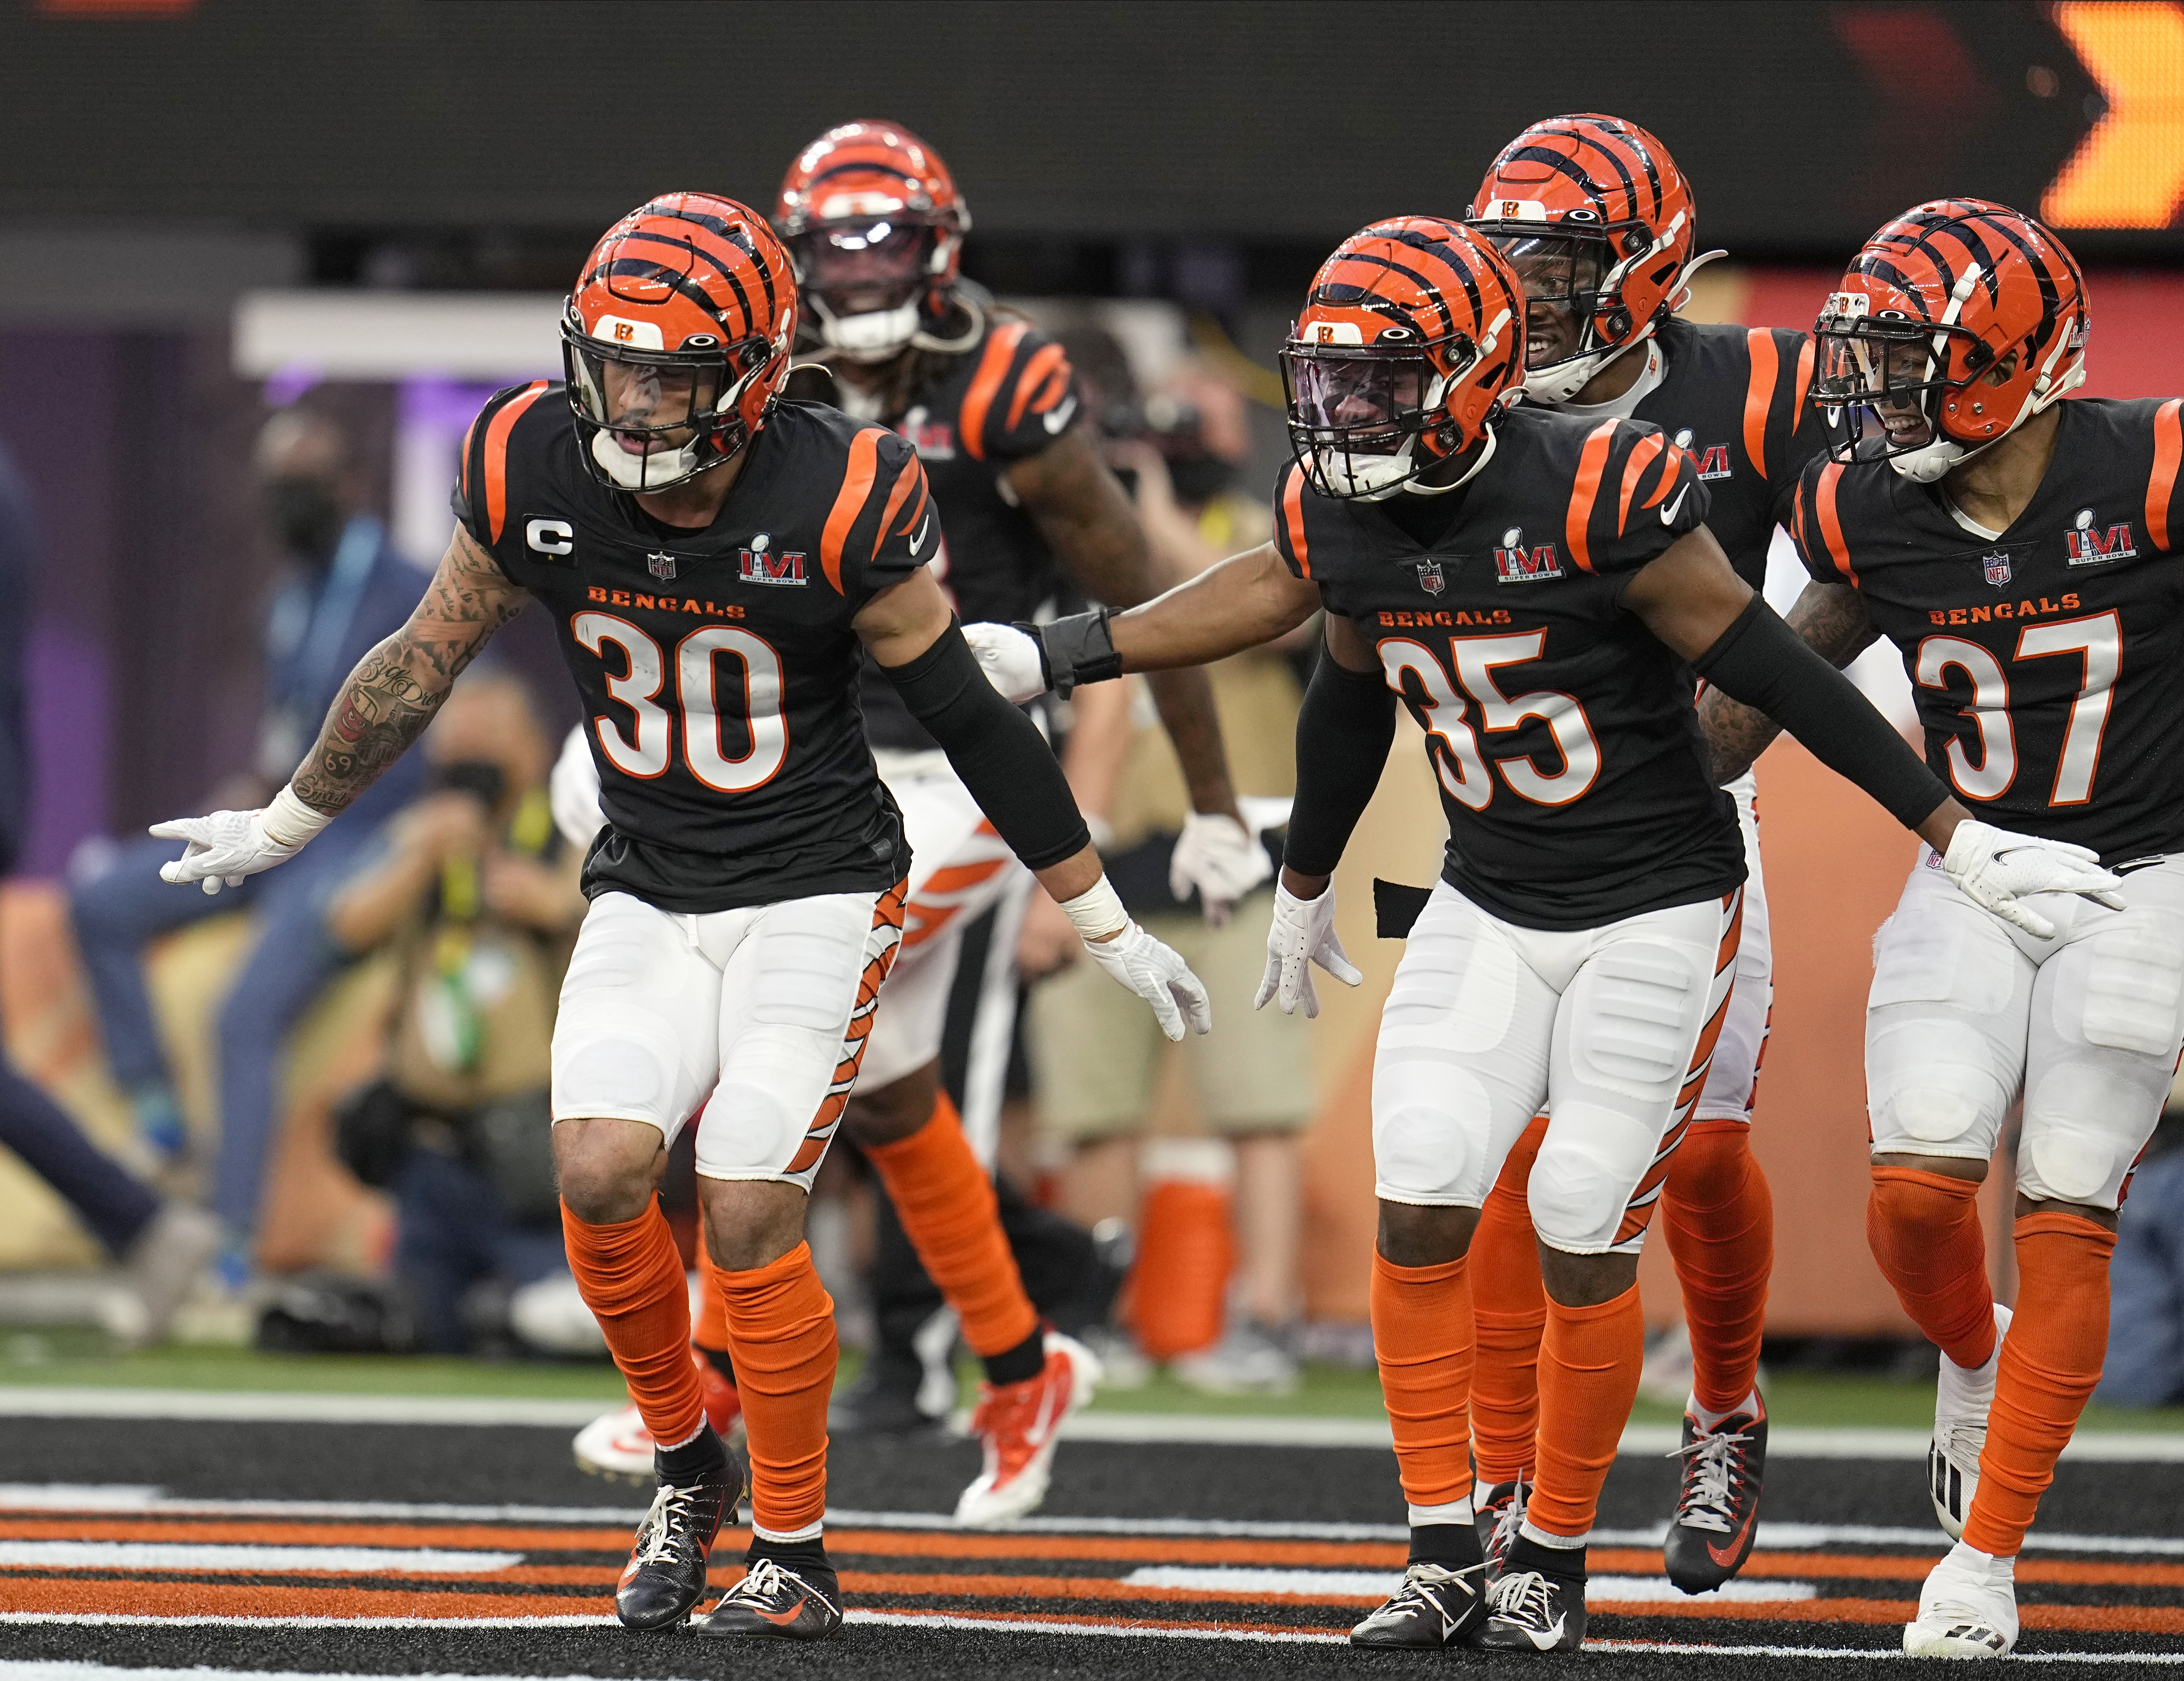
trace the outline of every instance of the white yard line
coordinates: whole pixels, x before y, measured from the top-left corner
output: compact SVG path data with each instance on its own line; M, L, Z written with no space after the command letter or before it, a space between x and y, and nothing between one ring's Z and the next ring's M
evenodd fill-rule
M408 1576L492 1572L512 1568L524 1561L521 1552L421 1549L140 1542L0 1539L0 1567L200 1572L386 1574Z

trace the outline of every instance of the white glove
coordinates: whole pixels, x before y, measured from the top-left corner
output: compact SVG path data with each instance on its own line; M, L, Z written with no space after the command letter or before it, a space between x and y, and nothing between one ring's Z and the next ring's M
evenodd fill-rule
M1334 891L1331 884L1314 899L1301 899L1278 883L1273 915L1268 934L1267 966L1255 1000L1255 1009L1262 1009L1271 998L1277 1000L1283 1012L1294 1015L1301 1001L1308 1018L1316 1019L1320 1008L1310 969L1314 962L1347 986L1360 986L1363 975L1348 960L1334 928Z
M1959 822L1942 859L1943 869L1958 888L1977 904L2039 938L2051 938L2056 931L2053 922L2021 901L2031 895L2048 893L2076 893L2115 910L2125 909L2121 878L2099 866L2098 854L2086 848L2003 830L1971 819Z
M580 851L587 850L604 821L600 804L601 783L590 749L586 726L579 723L570 731L550 775L549 787L549 806L558 830L570 846Z
M1045 659L1036 640L1008 623L976 622L962 626L962 633L989 682L1011 704L1022 704L1049 692Z
M1179 901L1187 900L1195 888L1201 895L1206 922L1215 928L1224 925L1233 907L1272 874L1273 866L1262 844L1237 820L1224 815L1193 813L1187 816L1172 854L1169 881L1172 894Z
M202 817L171 821L151 827L148 833L161 839L184 839L187 843L181 859L161 866L162 878L173 883L200 882L206 894L216 894L223 885L239 887L246 877L265 871L295 855L332 818L303 804L285 784L265 809L252 811L220 810Z
M1104 874L1089 890L1058 905L1084 941L1088 954L1117 982L1150 1003L1167 1038L1180 1042L1184 1033L1186 1014L1192 1030L1201 1036L1211 1031L1211 1006L1204 985L1178 955L1130 919Z

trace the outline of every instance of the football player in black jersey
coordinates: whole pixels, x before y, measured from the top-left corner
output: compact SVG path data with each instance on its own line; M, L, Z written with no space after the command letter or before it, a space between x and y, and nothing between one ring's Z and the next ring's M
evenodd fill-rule
M2099 860L2125 877L2126 910L2042 899L2038 921L2004 921L1947 891L1925 851L1878 939L1865 1040L1874 1186L1867 1227L1874 1254L1908 1312L1943 1352L1929 1478L1937 1517L1958 1545L1928 1578L1903 1646L1911 1654L1981 1657L2009 1652L2017 1634L2013 1561L2103 1361L2116 1207L2164 1102L2184 1035L2184 510L2176 504L2184 401L2059 400L2081 382L2088 313L2081 275L2062 242L2032 217L1983 201L1923 203L1883 227L1859 253L1819 320L1816 399L1835 420L1830 459L1813 464L1800 484L1792 530L1811 576L1791 621L1817 650L1840 665L1884 635L1899 648L1914 687L1930 762L1972 809ZM2021 1102L2014 1239L2019 1283L2014 1316L1992 1300L1975 1198L2009 1110ZM1724 695L1708 695L1701 713L1724 762L1741 766L1763 748L1774 728Z
M263 810L184 821L172 881L231 882L290 857L424 731L460 670L530 598L549 608L588 711L608 820L585 862L588 913L566 978L553 1043L553 1138L570 1263L656 1443L660 1489L617 1589L621 1621L639 1629L680 1624L704 1594L709 1550L744 1482L703 1411L682 1264L654 1194L670 1142L694 1113L701 1202L749 1429L753 1529L749 1574L693 1626L698 1633L817 1639L840 1628L840 1595L823 1546L827 1400L837 1358L832 1305L801 1236L807 1193L855 1080L879 991L900 939L908 854L900 816L865 745L855 701L858 661L869 651L1010 843L1072 916L1095 960L1150 1001L1173 1036L1209 1027L1202 988L1177 958L1123 916L1055 760L1032 724L986 685L923 559L937 546L939 515L916 453L896 435L817 405L778 401L798 313L790 262L764 218L731 200L688 192L654 199L612 227L588 259L563 320L566 387L539 382L496 395L471 429L455 498L459 525L432 589L407 626L358 665L296 778Z
M1297 726L1298 788L1260 997L1316 1011L1309 964L1357 981L1335 935L1329 876L1381 775L1399 699L1423 728L1451 832L1442 880L1424 900L1382 1016L1373 1089L1379 1228L1371 1296L1376 1349L1412 1528L1404 1587L1351 1633L1357 1645L1568 1651L1584 1638L1585 1544L1635 1387L1643 1342L1635 1251L1700 1089L1729 994L1746 866L1732 801L1716 784L1693 707L1693 672L1759 705L1939 849L1949 879L1996 905L2031 889L2108 892L2115 878L2045 843L1976 824L1845 678L1799 642L1736 573L1708 531L1697 459L1646 422L1508 408L1525 366L1522 283L1487 237L1457 223L1416 217L1375 225L1347 240L1321 270L1284 354L1296 460L1277 481L1275 538L1134 611L979 632L982 662L1006 695L1223 655L1287 632L1324 604L1327 642ZM1480 1205L1515 1140L1543 1109L1551 1117L1527 1188L1546 1293L1535 1483L1525 1518L1492 1584L1473 1516L1466 1405L1474 1339L1466 1252Z
M796 156L780 186L775 222L797 266L804 306L802 362L790 384L890 428L915 448L946 516L928 567L966 621L1033 619L1067 579L1093 599L1128 607L1161 587L1145 537L1083 420L1081 392L1061 346L961 279L959 264L970 214L943 159L896 123L864 120L831 128ZM1031 884L926 731L869 661L862 683L866 732L913 844L904 939L848 1120L926 1268L958 1311L964 1338L987 1367L973 1427L984 1448L984 1468L958 1501L958 1522L990 1525L1023 1515L1043 1499L1055 1439L1042 1420L1089 1392L1091 1357L1070 1339L1052 1337L1042 1371L1036 1317L994 1213L994 1198L939 1079L944 1019L966 927L993 909L992 944L1009 955ZM1170 883L1179 900L1195 893L1217 920L1271 874L1271 860L1238 819L1206 675L1193 669L1156 676L1152 693L1178 749L1195 808L1177 845ZM909 1342L918 1316L882 1311L883 1345L841 1408L853 1417L902 1411L890 1391L913 1388L921 1366ZM998 1082L989 1104L973 1106L970 1128L990 1161ZM875 1280L883 1301L901 1280Z
M1705 523L1746 584L1762 589L1772 533L1786 520L1798 474L1825 443L1818 415L1806 402L1814 352L1802 332L1691 323L1675 316L1692 272L1716 253L1697 255L1692 189L1658 139L1618 118L1581 114L1536 123L1506 146L1485 175L1467 220L1502 248L1526 287L1526 398L1584 420L1635 418L1658 426L1693 459L1709 497ZM1709 1590L1737 1572L1753 1545L1764 1465L1767 1415L1756 1383L1772 1251L1772 1199L1749 1142L1753 1095L1772 1010L1771 943L1751 775L1732 782L1747 870L1736 982L1701 1094L1661 1191L1662 1222L1682 1290L1693 1370L1685 1409L1679 1492L1664 1549L1669 1578L1687 1593ZM1546 1122L1528 1128L1488 1200L1470 1251L1479 1338L1471 1411L1482 1528L1492 1557L1522 1523L1537 1403L1534 1373L1544 1313L1524 1182Z

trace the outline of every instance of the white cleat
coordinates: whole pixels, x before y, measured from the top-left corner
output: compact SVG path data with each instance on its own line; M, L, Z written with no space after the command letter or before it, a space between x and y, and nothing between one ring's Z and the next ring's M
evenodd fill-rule
M1902 1647L1906 1656L1964 1659L2003 1657L2012 1653L2020 1629L2014 1587L2014 1559L1997 1560L1959 1542L1934 1568L1921 1588L1917 1619L1905 1626Z
M1993 1309L1997 1333L1997 1350L1984 1366L1969 1372L1942 1355L1937 1384L1935 1431L1928 1455L1929 1491L1940 1527L1953 1540L1959 1540L1977 1487L1979 1460L1986 1440L2003 1339L2006 1337L2013 1316L2010 1309L1996 1303Z
M971 1433L982 1439L985 1468L960 1497L955 1520L966 1528L993 1528L1009 1523L1036 1510L1045 1498L1060 1430L1067 1417L1090 1400L1102 1372L1098 1360L1083 1344L1059 1333L1048 1332L1045 1339L1046 1362L1040 1374L1021 1383L1002 1386L981 1384L981 1399L971 1421Z

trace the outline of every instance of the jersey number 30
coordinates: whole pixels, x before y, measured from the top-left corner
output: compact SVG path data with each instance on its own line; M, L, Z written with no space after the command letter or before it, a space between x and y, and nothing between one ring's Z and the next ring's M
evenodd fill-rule
M715 625L696 630L677 643L671 658L684 763L699 782L722 793L748 793L777 775L787 754L788 732L782 710L783 679L779 657L767 642L741 628ZM626 733L620 721L604 714L592 721L606 760L628 776L657 778L669 768L677 730L671 712L659 702L671 663L658 641L630 622L614 615L587 610L571 619L571 631L577 641L610 665L610 644L618 651L625 671L605 676L606 691L632 714L634 732ZM748 745L733 757L723 749L716 687L719 660L725 654L738 661L743 688L741 715L747 726Z

